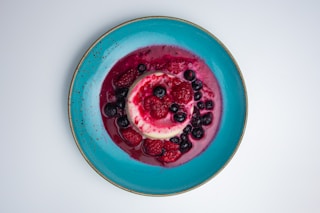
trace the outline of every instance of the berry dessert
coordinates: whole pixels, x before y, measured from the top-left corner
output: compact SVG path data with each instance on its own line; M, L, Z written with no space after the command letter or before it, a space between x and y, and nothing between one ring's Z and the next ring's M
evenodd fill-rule
M169 167L181 165L197 156L206 149L213 139L219 127L222 109L222 100L219 86L213 74L205 62L191 52L175 46L155 45L136 50L118 61L109 72L102 85L100 96L100 106L103 123L112 140L122 149L135 159L148 164Z

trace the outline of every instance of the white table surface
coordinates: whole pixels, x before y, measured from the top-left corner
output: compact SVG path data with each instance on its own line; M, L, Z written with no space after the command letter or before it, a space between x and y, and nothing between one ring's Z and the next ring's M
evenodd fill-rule
M170 0L155 1L137 0L133 1L95 0L88 1L62 0L36 1L2 0L0 4L0 101L0 212L90 212L94 213L107 212L151 212L155 213L172 212L260 212L309 212L320 212L320 74L320 2L315 0L277 0L261 1L245 0L241 1L231 0L222 1L208 0L204 1ZM222 172L208 183L189 192L174 196L164 197L150 197L133 194L118 188L103 179L89 166L80 153L73 139L69 125L67 109L68 90L74 70L86 49L102 34L112 27L130 19L149 15L160 15L173 16L189 20L205 28L217 36L230 50L241 68L247 88L249 103L249 111L246 131L241 146L232 160Z

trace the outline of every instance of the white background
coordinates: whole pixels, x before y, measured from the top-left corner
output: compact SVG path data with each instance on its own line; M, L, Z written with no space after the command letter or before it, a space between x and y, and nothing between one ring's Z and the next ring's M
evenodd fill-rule
M133 212L151 212L155 213L172 212L267 212L320 212L320 102L319 98L320 84L320 28L320 4L318 0L281 1L277 0L259 1L241 0L208 1L166 0L157 1L143 0L128 1L112 0L68 1L64 0L36 1L1 0L0 5L0 161L0 212ZM163 15L179 17L198 24L216 35L230 50L241 68L246 84L249 103L249 111L246 131L240 147L233 159L222 172L208 183L189 192L174 196L164 197L150 197L133 194L118 188L101 178L85 161L76 146L69 127L67 108L68 91L74 70L83 54L97 38L110 28L130 19L149 15Z

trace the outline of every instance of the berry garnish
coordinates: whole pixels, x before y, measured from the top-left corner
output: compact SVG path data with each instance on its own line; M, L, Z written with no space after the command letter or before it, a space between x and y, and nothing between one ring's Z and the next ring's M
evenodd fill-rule
M149 111L150 115L155 119L160 119L166 117L167 113L168 115L169 109L170 101L168 97L164 96L162 100L160 98L151 95L144 99L144 109L145 111Z
M121 134L123 138L124 138L126 143L130 146L135 146L139 145L142 140L142 136L137 132L131 128L127 128L125 129L121 129Z
M179 144L171 142L172 141L164 141L163 147L166 151L173 150L178 150L180 146L179 145Z
M138 72L141 74L145 72L147 68L145 64L139 64L137 68Z
M202 89L203 85L202 81L201 81L198 79L196 79L196 80L192 82L192 86L193 90L197 91L201 89Z
M193 81L195 78L195 72L192 70L186 70L184 73L184 78L189 81Z
M192 143L188 140L184 140L186 141L182 141L180 144L180 150L182 153L186 153L187 152L192 148Z
M197 107L201 110L203 110L205 107L205 103L203 101L199 101L198 103L197 101Z
M160 119L166 117L166 116L168 113L168 108L167 108L163 105L154 105L153 107L152 105L152 109L150 113L151 116L156 119Z
M191 125L194 127L200 127L201 125L201 121L202 123L201 118L200 116L195 116L193 117L192 117L191 121Z
M125 100L123 99L118 99L116 102L116 106L120 109L124 109L125 107Z
M193 112L192 117L199 117L200 115L200 110L196 107L195 106Z
M165 152L164 152L162 156L159 157L159 161L166 163L170 163L176 161L181 155L181 154L180 150L170 150Z
M193 129L191 134L193 138L198 140L202 138L204 135L204 131L202 127L198 127Z
M112 118L110 117L114 117L117 113L116 105L113 103L107 103L104 108L104 112L106 116Z
M205 108L208 110L212 110L214 107L214 102L212 100L209 100L205 101Z
M128 126L130 125L128 124L130 124L128 119L127 116L128 115L122 115L124 116L119 116L121 117L117 118L117 123L119 127L124 128Z
M145 153L152 156L157 156L162 154L163 152L163 141L159 140L145 139L143 143L143 148Z
M183 130L183 132L188 134L189 133L191 132L192 128L192 127L189 123Z
M138 75L139 74L137 70L133 69L131 69L121 75L115 82L116 83L114 83L116 87L121 88L125 88L130 86L134 81Z
M188 134L186 133L182 133L180 136L181 142L184 141L188 140Z
M158 98L154 96L149 96L145 98L144 101L143 106L146 111L150 111L151 110L151 106L156 102L158 101Z
M169 109L170 111L174 113L178 111L180 107L179 106L178 104L174 103L172 104L171 105Z
M119 88L115 90L115 95L117 99L117 100L125 98L127 96L128 92L129 89L127 88Z
M199 91L198 91L194 93L194 100L197 101L201 99L202 97L202 93Z
M211 124L213 119L213 115L212 112L208 112L204 114L201 116L201 123L204 125L209 125Z
M174 143L179 144L180 142L180 138L176 136L173 137L169 139L169 140Z
M186 113L182 112L178 112L174 114L174 120L181 123L182 121L183 123L186 119Z
M154 95L159 98L163 98L166 94L166 89L162 86L156 86L153 90L153 95Z
M152 103L150 107L150 114L153 118L158 119L165 118L169 111L167 104L159 99L158 97L157 100Z
M183 82L178 85L174 86L172 89L172 96L175 102L176 102L179 104L186 104L193 99L193 93L192 88L189 82Z

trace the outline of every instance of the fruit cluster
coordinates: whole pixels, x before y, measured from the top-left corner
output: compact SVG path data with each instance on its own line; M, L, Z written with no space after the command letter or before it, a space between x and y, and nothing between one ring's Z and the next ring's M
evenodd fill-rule
M211 124L213 120L213 114L211 110L213 110L214 104L213 100L207 100L203 101L201 100L203 95L201 91L203 87L202 81L196 78L196 73L192 70L186 70L183 75L186 80L190 82L193 90L193 99L196 103L194 107L192 117L190 123L183 129L183 133L179 136L181 137L176 136L170 139L170 141L180 144L180 150L183 152L187 152L192 148L192 144L189 139L189 133L191 136L194 140L199 140L204 137L205 132L202 126L207 126ZM178 112L179 108L180 107L178 103L174 103L170 106L170 110L175 113L174 118L178 123L184 121L186 115L183 112L181 113ZM206 112L202 114L202 110L206 110Z
M181 123L185 121L188 116L183 107L191 101L194 101L193 113L189 124L184 128L182 133L167 140L162 140L147 138L141 135L130 123L125 111L126 99L128 94L129 88L138 77L148 70L146 64L139 64L136 68L130 69L123 73L113 82L114 86L115 101L106 103L103 109L104 115L108 118L115 118L119 133L122 138L129 147L139 147L145 155L153 157L159 161L165 163L174 162L191 149L193 145L190 139L199 140L204 136L205 132L203 126L207 126L211 124L213 119L212 109L214 108L214 104L213 100L202 100L203 96L202 91L203 85L202 81L196 78L196 73L192 70L188 69L183 72L183 80L177 81L173 83L171 88L161 85L153 85L151 95L144 97L143 104L143 109L148 112L153 119L160 119L165 118L170 112L174 122Z

